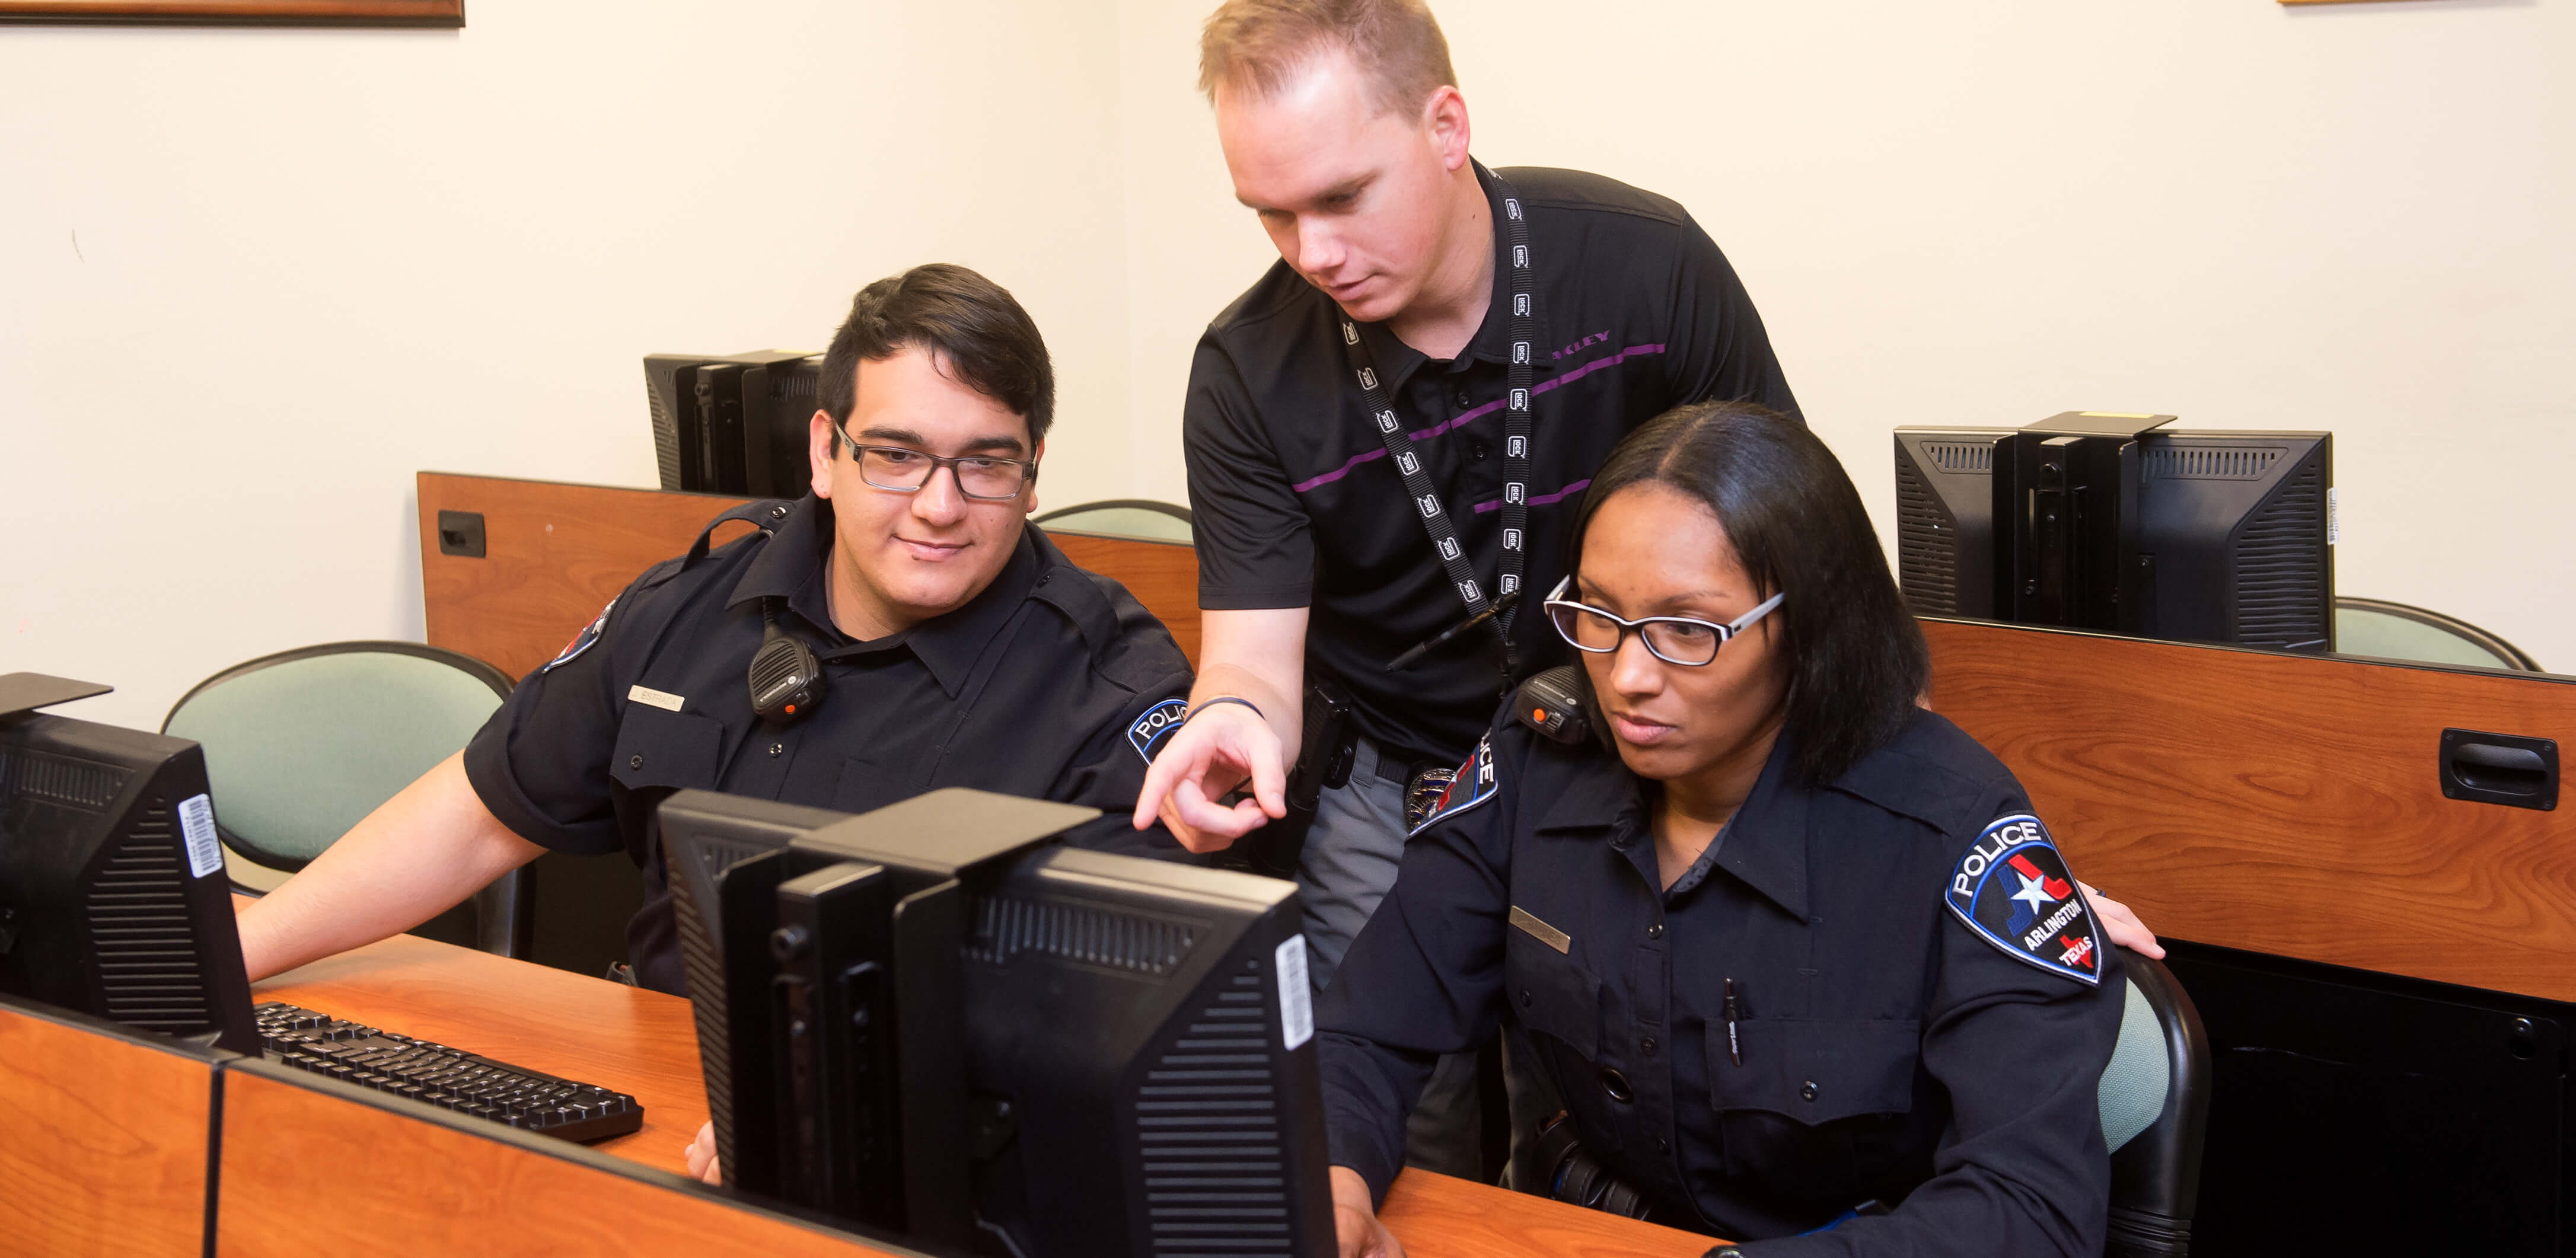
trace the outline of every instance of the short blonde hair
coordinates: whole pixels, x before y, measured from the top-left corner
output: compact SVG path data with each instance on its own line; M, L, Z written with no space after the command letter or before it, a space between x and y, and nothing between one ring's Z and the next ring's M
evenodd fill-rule
M1227 0L1206 20L1201 41L1200 90L1212 100L1221 86L1268 96L1280 90L1314 55L1337 47L1348 51L1376 85L1380 110L1410 114L1440 87L1457 85L1446 40L1423 0Z

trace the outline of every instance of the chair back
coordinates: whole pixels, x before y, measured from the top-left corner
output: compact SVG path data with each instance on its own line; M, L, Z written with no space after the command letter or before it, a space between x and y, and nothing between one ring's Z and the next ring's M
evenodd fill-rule
M202 744L221 839L238 854L262 866L290 873L299 870L369 813L469 741L511 690L510 679L473 657L416 643L360 641L308 647L251 660L210 677L180 699L164 722L163 732Z
M2103 1129L2111 1153L2112 1179L2107 1255L2111 1258L2181 1258L2189 1253L2191 1224L2196 1208L2212 1065L2207 1039L2195 1007L2169 970L2160 963L2122 949L2127 975L2126 1005L2118 1043L2100 1082L2099 1099Z
M2414 606L2381 600L2341 597L2334 600L2337 653L2425 663L2449 664L2541 672L2534 659L2501 637L2449 615Z
M1042 513L1033 519L1051 533L1071 532L1194 545L1194 526L1188 507L1152 500L1103 500Z

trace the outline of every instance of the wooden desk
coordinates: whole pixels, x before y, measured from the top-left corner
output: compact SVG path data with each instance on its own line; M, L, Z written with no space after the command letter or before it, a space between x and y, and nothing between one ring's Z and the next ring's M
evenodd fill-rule
M2253 651L1978 622L1925 620L1934 660L1932 704L2001 758L2020 779L2080 876L2132 905L2157 932L2199 943L2561 1001L2576 997L2576 854L2566 814L2446 798L2436 779L2441 732L2449 727L2554 739L2576 749L2576 679Z
M281 974L255 986L254 999L283 1001L559 1076L604 1086L633 1095L646 1111L641 1130L591 1147L666 1172L685 1173L684 1148L708 1119L690 1005L680 998L403 934Z
M255 1258L336 1250L526 1258L887 1258L911 1253L744 1204L673 1174L640 1167L580 1146L504 1129L260 1062L229 1068L216 1246L218 1258Z
M681 999L407 936L399 936L277 976L256 988L256 999L280 1000L633 1094L647 1111L644 1129L592 1148L660 1171L685 1172L684 1147L707 1117L689 1005ZM321 1124L289 1145L242 1144L239 1125L225 1141L223 1230L234 1234L236 1192L243 1183L262 1184L260 1213L240 1220L243 1247L221 1246L219 1254L273 1253L249 1241L294 1237L295 1200L315 1215L352 1209L385 1228L401 1223L427 1252L475 1252L478 1258L501 1258L506 1253L661 1253L660 1244L710 1245L696 1202L722 1202L721 1196L684 1192L686 1203L632 1198L627 1187L600 1188L580 1175L597 1175L563 1158L496 1153L468 1121L418 1107L420 1129L401 1132L401 1156L454 1170L457 1178L424 1198L452 1215L478 1200L525 1200L576 1189L593 1222L570 1231L531 1233L553 1249L491 1250L449 1224L391 1219L373 1199L334 1202L332 1183L376 1141L382 1115L325 1115L313 1087L291 1096L288 1083L246 1079L234 1084L228 1115L247 1103L276 1108L274 1123ZM1697 1258L1713 1240L1435 1174L1409 1170L1396 1181L1383 1216L1415 1258L1497 1258L1626 1254ZM780 1255L811 1253L811 1229L763 1212L774 1228ZM647 1231L634 1219L666 1213L673 1217ZM853 1240L833 1253L871 1253ZM731 1240L707 1252L737 1252ZM622 1248L600 1248L604 1236Z
M203 1243L216 1070L232 1054L192 1049L81 1016L0 998L0 1251L31 1254L128 1255L198 1254Z

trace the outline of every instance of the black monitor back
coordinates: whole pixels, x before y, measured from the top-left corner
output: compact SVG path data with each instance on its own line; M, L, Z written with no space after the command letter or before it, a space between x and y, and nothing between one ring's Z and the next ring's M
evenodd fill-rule
M965 965L970 1077L983 1095L1012 1098L1017 1134L979 1174L985 1219L1019 1238L1030 1257L1099 1253L1169 1256L1209 1253L1297 1258L1333 1252L1334 1238L1304 939L1294 884L1250 875L1054 846L1022 859L1000 885L972 899Z
M185 739L30 712L0 718L0 991L229 1050L256 1054L259 1044L199 746Z
M964 1095L937 1100L964 1108L973 1202L987 1238L999 1231L1027 1258L1076 1253L1313 1255L1332 1249L1332 1224L1303 937L1294 885L1276 879L1050 846L965 877L962 943L953 973L964 997ZM779 976L792 970L770 952L781 900L810 907L838 868L786 850L801 825L824 831L843 815L703 792L681 792L660 810L720 1154L736 1187L794 1200L809 1186L780 1154L797 1119L846 1126L847 1115L792 1115ZM894 1185L874 1174L857 1201L803 1203L863 1222L882 1222ZM872 1051L883 1052L890 1030L879 1025ZM916 1087L901 1096L906 1107L926 1099Z
M643 360L661 485L664 490L791 498L801 497L810 488L809 419L819 406L820 356L786 351L758 351L731 355L655 354Z
M2138 437L2137 552L2151 564L2146 603L2130 631L2150 637L2316 652L2332 650L2334 580L2331 434L2316 432L2227 432L2160 429ZM2017 429L1908 427L1895 432L1900 585L1916 614L2011 620L2012 547L2023 541L2009 506L1997 503L1995 469ZM2104 585L2118 585L2114 574L2101 574Z

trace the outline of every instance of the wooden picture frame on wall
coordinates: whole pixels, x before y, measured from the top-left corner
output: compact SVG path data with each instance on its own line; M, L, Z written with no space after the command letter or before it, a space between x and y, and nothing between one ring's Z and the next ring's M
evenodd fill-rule
M381 26L455 28L464 26L464 0L0 0L0 23L24 24Z

